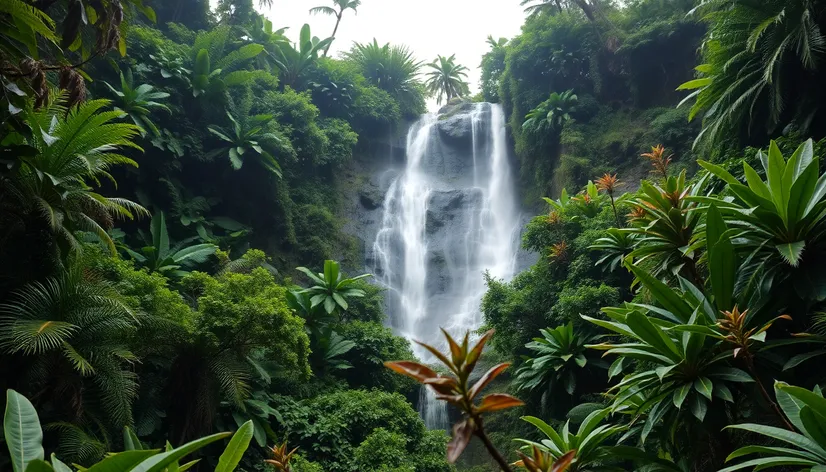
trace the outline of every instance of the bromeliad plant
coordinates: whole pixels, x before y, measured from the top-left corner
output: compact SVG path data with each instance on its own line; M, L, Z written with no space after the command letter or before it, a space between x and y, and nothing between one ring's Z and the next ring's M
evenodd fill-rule
M687 183L685 170L677 176L668 177L662 186L643 180L638 194L630 199L631 204L642 211L634 216L631 227L621 230L638 236L636 247L629 255L635 263L650 265L656 275L679 274L689 279L697 285L702 286L703 280L697 267L699 258L698 247L693 244L697 242L697 231L701 221L702 212L697 211L699 204L691 198L701 195L708 179L704 177L699 182L692 184Z
M748 373L732 366L730 360L735 353L724 344L723 335L711 328L717 324L714 307L701 291L684 279L680 279L682 290L672 289L651 274L633 265L628 266L656 300L657 306L629 303L624 306L602 309L611 321L582 316L586 320L629 339L629 341L617 344L606 343L590 346L620 356L608 374L616 373L628 359L645 362L647 368L624 377L613 389L612 411L625 411L637 416L645 414L647 418L641 433L642 443L660 421L670 424L685 413L684 405L700 423L704 422L709 407L715 397L726 402L734 402L730 387L731 383L750 383L754 381ZM643 404L636 401L638 395L644 399Z
M515 382L519 391L530 392L542 391L542 405L547 404L551 396L558 392L558 387L562 386L568 395L573 395L576 388L576 380L577 372L588 364L588 350L585 345L595 343L599 336L579 333L574 330L572 322L553 329L541 329L542 338L536 338L524 346L533 352L531 357L525 356L525 362L516 372Z
M232 128L227 128L216 126L209 126L208 130L222 141L221 145L206 155L209 159L222 154L227 155L234 170L240 170L245 162L245 155L249 153L258 156L258 161L263 167L279 177L282 175L280 166L277 161L266 148L270 148L281 140L276 134L265 131L265 127L275 118L271 115L255 115L240 121L227 111L227 116L232 124Z
M524 444L519 453L521 460L514 464L524 467L530 471L542 472L565 470L554 468L552 464L565 465L570 472L612 471L625 470L619 466L625 461L631 461L652 471L676 471L672 463L648 454L637 448L619 445L613 438L628 429L628 425L614 425L604 422L611 412L610 408L595 410L583 420L576 432L572 434L570 420L557 430L539 418L531 416L522 417L523 420L533 425L548 438L538 442L522 439L516 440Z
M115 103L115 109L128 115L131 120L140 130L142 138L146 136L148 130L156 136L160 136L160 131L149 116L153 109L159 109L171 113L170 109L165 104L156 101L170 97L168 93L155 91L154 86L144 83L135 88L132 70L128 68L125 76L120 70L120 89L114 87L107 82L103 82L116 97Z
M325 312L329 315L335 312L342 312L347 310L349 306L345 299L349 297L364 297L365 291L351 286L357 281L372 276L368 274L364 274L351 278L345 278L341 272L339 263L332 260L325 260L323 273L316 274L304 267L296 268L306 275L315 285L302 291L310 296L310 310L322 305Z
M488 437L483 424L483 414L523 405L522 401L508 394L492 393L485 396L476 404L476 400L484 388L509 367L510 363L502 363L493 367L480 377L476 384L470 385L469 379L472 375L486 343L493 334L493 330L486 332L472 348L469 344L469 333L466 333L461 345L457 342L443 329L450 351L450 358L434 347L417 341L447 367L451 375L440 375L428 366L412 361L400 361L386 362L385 366L396 372L414 379L432 389L436 394L436 398L445 401L458 408L463 414L464 418L453 426L453 437L447 448L447 458L450 463L454 463L464 450L473 436L477 436L484 444L487 450L504 472L511 472L510 466Z
M276 445L269 449L272 459L266 459L264 462L275 467L276 470L280 472L291 472L292 470L290 464L293 456L298 449L298 447L294 448L288 452L287 447L287 443L286 441L280 446Z
M813 153L813 144L811 139L800 145L789 159L785 159L776 143L772 140L768 153L757 153L766 176L766 181L747 162L743 163L746 182L742 182L720 166L702 160L698 161L701 166L728 184L728 188L733 195L733 199L713 199L732 227L738 230L738 248L749 253L749 263L762 267L765 274L784 276L788 274L788 269L798 267L802 261L806 250L821 244L826 234L826 175L820 175L818 158Z
M743 424L730 426L726 429L735 429L758 434L767 438L787 444L787 447L771 447L760 445L751 445L740 448L728 456L726 462L757 454L761 456L724 468L718 472L732 472L740 470L763 470L771 468L792 466L796 470L806 470L815 471L826 470L826 402L819 388L812 391L777 381L775 385L775 394L782 409L788 419L794 426L792 431L770 426L755 424Z

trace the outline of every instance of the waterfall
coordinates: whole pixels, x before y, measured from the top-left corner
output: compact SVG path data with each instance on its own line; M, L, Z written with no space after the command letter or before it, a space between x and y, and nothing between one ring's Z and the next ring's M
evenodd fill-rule
M441 119L434 115L425 115L410 128L407 138L407 158L405 170L391 182L384 199L382 221L373 245L373 271L387 290L386 301L391 326L402 336L435 345L441 349L446 346L438 328L442 327L456 337L481 325L480 301L486 290L483 274L487 270L492 276L508 280L515 274L521 218L518 209L507 149L504 113L499 105L480 103L466 106L452 117ZM430 428L447 427L448 417L444 404L435 400L432 392L422 391L419 410ZM430 353L414 343L414 353L426 362L434 361Z

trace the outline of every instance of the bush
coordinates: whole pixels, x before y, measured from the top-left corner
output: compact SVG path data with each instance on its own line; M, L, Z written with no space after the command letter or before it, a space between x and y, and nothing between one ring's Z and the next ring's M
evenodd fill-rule
M320 123L321 130L327 138L328 144L323 155L318 158L316 162L321 165L325 165L340 166L348 162L353 157L353 149L358 141L358 135L353 131L348 122L335 118L322 120Z
M281 133L289 139L299 159L303 161L318 164L317 158L322 155L329 144L328 139L319 126L318 122L319 110L312 102L308 92L299 93L286 86L283 92L269 91L254 104L252 114L270 114L274 116L280 128Z
M413 360L414 356L408 341L404 338L394 335L390 329L376 322L353 321L342 324L335 330L346 339L355 342L355 347L341 357L352 364L353 368L342 371L341 376L345 378L352 388L377 388L390 392L398 392L409 397L418 390L418 384L410 378L395 374L383 365L384 361L399 360Z

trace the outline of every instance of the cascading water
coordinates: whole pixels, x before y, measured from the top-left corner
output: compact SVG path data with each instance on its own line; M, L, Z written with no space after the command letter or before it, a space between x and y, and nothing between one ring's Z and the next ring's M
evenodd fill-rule
M407 139L407 161L405 169L390 185L384 199L382 222L373 246L373 272L387 289L386 302L392 328L405 337L445 347L438 328L442 327L456 337L481 325L480 301L486 289L483 274L486 270L495 278L511 279L515 271L519 241L520 217L508 158L504 113L499 105L483 103L473 105L442 121L435 115L425 115L410 129ZM429 389L423 389L420 400L420 412L430 428L445 428L449 419L444 404L436 401ZM428 352L414 345L415 353L426 362L434 360Z

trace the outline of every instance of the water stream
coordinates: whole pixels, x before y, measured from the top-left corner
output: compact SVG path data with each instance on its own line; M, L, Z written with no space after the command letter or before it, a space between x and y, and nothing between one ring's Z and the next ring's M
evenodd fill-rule
M445 347L439 328L444 328L455 337L476 329L481 325L480 301L486 289L483 274L487 270L492 276L509 280L515 273L519 242L520 218L508 156L504 114L500 106L480 102L443 121L432 115L424 115L410 130L407 137L407 158L405 170L390 184L384 200L382 222L373 245L373 271L387 290L386 302L391 326L406 338ZM438 428L447 426L448 416L443 404L435 400L430 392L422 391L419 410L429 427ZM432 355L415 344L414 352L427 363L433 361Z

